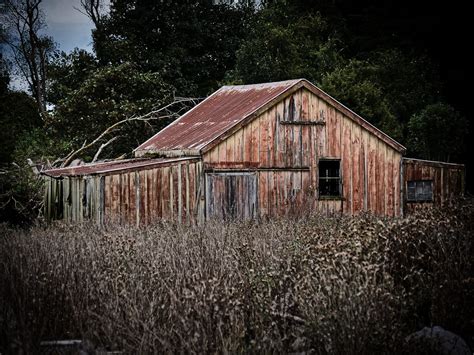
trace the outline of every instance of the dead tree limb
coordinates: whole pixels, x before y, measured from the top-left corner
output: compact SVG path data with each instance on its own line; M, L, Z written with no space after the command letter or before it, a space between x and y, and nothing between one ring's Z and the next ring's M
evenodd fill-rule
M89 143L85 142L80 148L70 153L64 158L56 160L58 162L62 162L60 166L63 167L68 166L77 155L101 142L107 135L112 133L119 127L127 123L138 121L148 123L153 120L160 120L170 118L178 118L182 113L198 103L202 99L194 98L176 98L173 102L162 107L151 111L141 116L132 116L117 122L107 128L93 140ZM95 159L105 146L103 143L94 156L94 162ZM172 107L179 104L183 106L173 111ZM110 144L118 138L108 140L106 146Z
M103 0L80 0L81 8L73 7L78 11L88 17L93 23L96 29L105 13L105 5Z
M101 153L103 149L112 143L121 136L114 136L105 143L102 144L97 151L94 156L91 162L96 162Z

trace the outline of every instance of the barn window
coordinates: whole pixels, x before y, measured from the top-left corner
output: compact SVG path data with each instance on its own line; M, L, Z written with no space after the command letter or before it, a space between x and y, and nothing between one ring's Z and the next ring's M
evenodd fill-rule
M319 197L336 197L341 196L341 187L340 164L340 160L319 160Z
M419 202L432 201L433 199L433 180L418 180L414 181L407 181L407 201L415 202Z

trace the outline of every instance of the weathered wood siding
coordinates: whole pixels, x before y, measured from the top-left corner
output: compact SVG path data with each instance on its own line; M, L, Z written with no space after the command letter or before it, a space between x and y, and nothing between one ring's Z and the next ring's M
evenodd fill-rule
M202 166L201 162L183 162L162 167L134 171L125 171L119 174L105 176L104 202L105 208L104 216L107 222L116 219L132 224L143 225L160 219L178 221L176 222L194 221L203 217L199 205L201 201Z
M110 222L115 222L142 225L161 219L186 222L204 219L204 209L202 169L202 164L199 160L180 162L152 168L114 172L93 176L72 176L60 178L45 177L46 188L45 195L45 214L48 220L57 219L79 222L90 219L100 224Z
M75 177L68 177L59 179L46 176L45 181L44 214L47 221L62 219L69 222L74 221L82 222L86 219L92 219L101 223L103 220L103 206L104 178L99 176Z
M275 105L211 149L203 155L204 168L208 171L239 170L244 171L250 169L258 172L258 190L260 215L281 215L308 208L327 212L356 214L362 211L370 211L382 215L396 216L401 214L400 181L401 153L396 150L371 132L306 89L302 88ZM342 199L318 199L318 162L324 158L339 159L342 178Z
M403 158L403 188L404 212L409 213L417 209L435 206L440 206L458 197L463 196L465 188L465 169L464 165L414 159L408 158ZM433 180L433 201L429 202L407 202L407 181L419 181L421 180Z
M206 173L206 214L208 218L229 219L252 219L256 217L257 209L257 173L237 173L230 172L226 173Z

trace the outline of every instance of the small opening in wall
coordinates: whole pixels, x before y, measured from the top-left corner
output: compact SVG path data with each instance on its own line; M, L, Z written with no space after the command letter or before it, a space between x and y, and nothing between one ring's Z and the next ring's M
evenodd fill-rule
M407 181L407 201L412 202L426 202L433 201L433 180L413 180L411 181Z
M319 197L334 197L341 196L341 185L340 164L340 160L319 160Z

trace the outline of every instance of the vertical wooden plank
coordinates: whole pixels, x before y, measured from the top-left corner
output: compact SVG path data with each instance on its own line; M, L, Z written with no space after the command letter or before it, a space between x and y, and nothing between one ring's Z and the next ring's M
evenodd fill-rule
M381 213L382 215L386 215L387 209L387 196L388 192L387 183L387 147L384 142L379 141L380 145L381 155L381 166L382 172L381 170L382 178L381 176L382 184L381 196L382 198L382 209Z
M206 154L205 153L206 161L206 162L210 164L210 165L214 165L225 161L226 159L223 160L219 160L219 149L222 143L213 148Z
M149 199L149 222L150 224L156 222L157 218L158 218L157 203L158 198L157 195L158 188L157 183L157 174L158 168L153 168L155 169L151 169L148 178L148 183L149 193L148 192Z
M341 129L342 131L341 124L342 126L343 115L338 111L335 112L335 117L334 124L335 126L334 131L335 133L333 138L334 140L334 144L333 146L334 152L333 151L334 157L340 157L341 155L341 140L342 134Z
M376 213L377 211L376 201L377 197L377 192L376 167L376 138L371 134L369 135L368 150L368 200L367 207L371 212Z
M307 90L302 88L301 96L302 94L301 103L301 120L304 121L308 121L310 117L309 118L310 110L310 100L309 96L312 94Z
M130 190L128 178L129 178L129 174L124 172L121 176L120 192L121 196L121 214L120 219L124 221L125 222L130 222L130 215L129 217L130 211L130 199L129 192Z
M344 199L343 204L343 211L349 214L353 215L353 203L352 176L352 126L351 122L348 118L344 117L342 126L343 130L342 157L342 169L343 195Z
M198 214L197 212L198 217L198 221L199 223L203 223L205 219L205 200L204 195L205 191L205 187L204 183L205 183L204 175L203 166L201 162L196 163L196 173L197 191L198 191L196 195L198 196L197 200L198 208Z
M145 225L149 224L149 202L148 204L149 199L148 174L150 170L145 169L139 172L140 186L140 207L141 211L140 222L141 225Z
M187 168L189 162L185 162L180 165L181 167L181 188L180 186L181 194L180 192L181 198L181 222L183 222L187 221L187 207L189 202L187 198L187 179L188 181Z
M258 195L259 193L258 200L259 216L262 217L266 216L268 213L268 197L267 176L268 172L266 171L259 171L258 174Z
M397 152L394 152L393 161L393 174L394 196L394 216L400 216L401 214L401 203L400 199L401 195L400 186L400 180L401 174L400 170L401 162L401 154Z
M190 167L191 163L186 163L185 166L185 173L184 177L185 185L185 219L187 223L191 222L191 208L192 210L191 201L191 191L190 176L190 172L191 168Z
M155 207L156 213L154 217L155 221L162 218L162 168L160 167L155 170L154 181L154 191L155 189L154 195Z
M283 158L282 147L282 127L281 123L283 112L283 106L281 102L275 106L275 110L273 120L275 121L273 138L274 142L273 146L274 166L277 167L283 166L282 163Z
M141 219L142 219L143 212L142 205L142 199L140 187L141 187L142 183L139 172L137 171L138 172L134 172L133 177L135 184L135 209L136 213L135 224L138 228L139 227Z
M363 172L360 168L360 164L361 134L361 129L359 125L351 122L352 128L352 166L353 198L353 213L356 214L360 212L362 208L362 202L363 198L361 188L361 183Z
M335 157L336 132L335 123L335 111L333 107L328 106L327 109L326 132L327 130L327 146L328 144L327 153L328 157Z
M235 134L233 134L225 140L226 144L226 162L234 162L235 160L234 155L235 157Z
M299 89L298 91L293 94L294 100L295 113L294 116L294 121L301 121L302 107L302 93L303 89Z
M109 175L104 177L105 182L104 183L104 223L109 222L112 215L112 201L113 191L112 193L113 180L112 176Z
M319 101L319 120L326 122L326 124L322 126L316 126L318 127L320 131L318 139L319 145L319 150L318 148L319 156L320 157L328 157L328 150L327 145L328 135L327 131L328 131L327 125L328 121L328 106L324 101L320 100Z
M175 210L176 206L175 199L176 193L174 184L175 182L175 174L176 174L175 170L175 166L170 166L168 171L169 175L168 179L169 183L169 216L170 220L174 220L176 217Z
M361 129L361 139L360 162L360 171L362 172L361 185L362 197L363 195L362 209L367 212L368 206L368 159L367 154L368 156L368 143L369 133L365 129Z
M270 143L268 139L269 123L267 119L265 114L263 114L259 120L260 126L260 151L259 155L260 165L262 166L269 167L268 154L269 145Z
M276 166L278 162L278 153L277 148L278 144L276 141L279 135L277 131L278 131L277 118L277 106L275 105L269 110L265 116L268 121L269 128L268 141L268 161L271 166Z
M236 162L243 162L244 158L243 160L244 142L243 129L239 129L238 131L234 133L235 139L235 146L234 157L233 161Z
M251 161L255 163L259 162L260 156L260 134L259 130L261 117L258 118L252 121L251 126L251 135L252 137L250 143L252 146L251 157Z
M393 151L391 148L387 148L386 163L386 173L387 179L386 177L387 200L386 215L390 216L394 216L394 191L395 185L394 187L393 172Z
M276 108L275 106L271 108L264 115L265 118L268 122L268 138L267 136L268 142L267 156L268 164L271 166L275 166L275 158L274 149L275 143L274 139L275 139L276 120L275 121L276 113Z
M111 180L112 189L111 202L112 206L111 210L111 214L110 216L114 223L119 222L121 217L120 214L120 207L119 203L120 187L121 187L119 174L111 175L112 181Z
M253 141L252 137L252 133L251 124L247 124L243 129L244 141L244 146L243 161L247 162L251 162L252 158Z

